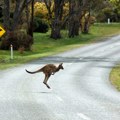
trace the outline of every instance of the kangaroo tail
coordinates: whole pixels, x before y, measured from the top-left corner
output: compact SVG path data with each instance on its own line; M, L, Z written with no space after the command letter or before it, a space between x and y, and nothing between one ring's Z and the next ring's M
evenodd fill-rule
M32 72L25 69L27 73L34 74L40 72L40 70L39 70Z

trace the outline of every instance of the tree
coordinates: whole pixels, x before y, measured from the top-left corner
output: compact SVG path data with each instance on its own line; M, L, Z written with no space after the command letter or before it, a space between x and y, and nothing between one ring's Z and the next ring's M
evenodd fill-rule
M112 5L112 11L113 9L114 17L112 19L116 22L120 22L120 0L109 0ZM114 18L115 18L115 19L114 20Z
M6 34L5 38L3 38L1 45L1 49L9 49L10 44L14 44L14 48L17 49L19 49L21 47L26 47L23 49L29 50L33 42L33 37L32 39L33 35L32 32L27 32L29 33L27 35L25 32L21 31L20 30L18 27L21 21L21 18L23 14L23 12L25 9L25 7L27 11L28 7L28 4L32 2L32 6L33 6L34 0L10 0L12 1L8 0L4 0L3 3L4 3L3 6L3 23L6 30ZM28 27L27 31L31 30L32 31L32 21ZM33 18L33 13L31 12L32 13L31 18L31 22ZM24 41L22 41L22 38L24 38ZM12 12L12 16L11 14ZM13 7L14 6L16 7ZM22 43L23 42L25 43Z
M49 0L44 0L45 3L48 11L49 19L51 23L50 28L51 26L51 36L50 37L54 39L62 38L61 37L61 32L60 34L61 28L61 27L63 12L64 0L53 0L55 1ZM53 1L54 5L53 9L51 9L52 7L52 3ZM54 16L52 16L52 13L54 13Z
M4 4L3 13L3 20L5 29L8 30L10 29L10 1L8 0L4 0Z
M79 35L79 28L80 24L79 17L81 16L79 16L81 12L79 8L79 4L77 3L80 1L70 0L69 1L69 26L68 24L69 28L68 26L69 32L69 37L74 37L75 35Z
M83 14L84 22L82 30L83 33L89 33L90 22L91 12L91 7L92 1L90 0L88 0L83 11L84 11L84 16Z
M92 11L93 9L96 15L96 17L99 22L106 22L108 19L109 17L112 22L120 22L120 0L104 0L106 1L100 0L96 1L94 0L92 8Z
M75 37L73 36L79 35L79 28L81 28L81 31L84 33L88 33L89 31L90 24L91 14L95 9L96 8L100 5L98 4L104 1L102 0L96 0L98 1L94 0L69 0L69 37Z
M15 9L13 13L13 17L11 19L10 16L10 5L11 1L9 0L4 0L4 5L3 3L4 7L3 10L4 22L4 26L7 31L10 30L10 31L14 31L19 23L19 19L20 21L19 17L20 18L23 11L28 4L32 1L34 0L16 0L16 3L15 0L11 0L13 1L11 2L15 4ZM11 22L12 19L12 24Z
M78 1L74 0L69 0L69 37L73 37L79 35L79 28L82 27L82 24L80 24L82 19L85 15L88 10L88 8L87 7L89 2L87 1L89 0L76 0ZM87 24L86 25L87 27Z
M33 37L33 26L34 14L34 0L32 0L31 5L31 18L29 23L29 17L26 18L28 18L28 29L27 33L31 36ZM27 13L28 15L29 16L29 13ZM26 11L28 8L27 6L27 8ZM28 4L27 3L27 5L28 5Z

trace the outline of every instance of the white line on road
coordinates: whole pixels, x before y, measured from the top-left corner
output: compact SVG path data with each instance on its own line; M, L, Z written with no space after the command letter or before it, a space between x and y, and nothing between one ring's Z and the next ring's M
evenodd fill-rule
M63 99L61 97L57 96L56 97L59 101L63 102Z
M91 119L82 113L77 113L78 116L84 120L91 120Z

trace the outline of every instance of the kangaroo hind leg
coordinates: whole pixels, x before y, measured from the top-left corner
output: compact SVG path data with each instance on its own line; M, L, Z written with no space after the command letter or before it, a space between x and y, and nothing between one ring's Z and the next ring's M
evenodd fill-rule
M45 78L43 82L47 87L48 88L50 89L50 87L47 83L48 79L49 79L50 75L45 75Z

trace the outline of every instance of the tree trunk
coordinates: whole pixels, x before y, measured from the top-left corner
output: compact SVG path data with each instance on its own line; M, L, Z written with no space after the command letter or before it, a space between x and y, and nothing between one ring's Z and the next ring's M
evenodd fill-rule
M76 14L74 18L74 35L77 36L79 35L79 28L80 26L79 15Z
M88 20L85 20L83 32L84 33L86 34L89 33L89 24Z
M56 19L57 20L53 20L51 27L51 36L50 37L54 39L62 38L61 37L61 33L60 32L61 28L60 21Z
M90 20L90 9L89 12L88 16L84 17L85 21L84 24L83 33L87 34L88 32L89 34L89 30L90 22L89 24Z
M31 16L30 23L28 25L28 32L27 30L28 36L29 34L32 38L33 36L33 25L34 13L34 0L32 0L31 7Z
M9 0L4 0L4 4L3 15L4 21L3 19L4 25L4 26L7 31L10 30L10 4Z
M50 37L54 39L58 39L61 38L61 33L60 33L62 25L61 23L62 19L63 11L64 0L54 0L54 9L55 10L51 10L51 4L52 6L51 0L46 1L48 0L44 0L44 1L46 5L46 9L47 7L49 17L51 24L51 33ZM54 17L53 19L52 12L53 11L54 11Z
M79 34L79 21L74 20L74 18L72 19L70 19L69 24L69 31L68 36L71 37L78 36Z
M68 35L70 38L75 36L74 32L75 26L74 17L72 15L71 18L69 20L69 29L68 27L69 31Z
M78 9L76 9L76 8L78 4L76 1L70 0L69 1L69 28L68 26L69 30L68 36L71 37L73 37L79 35L79 29L80 25L79 20L79 15L76 13L78 13Z

